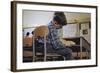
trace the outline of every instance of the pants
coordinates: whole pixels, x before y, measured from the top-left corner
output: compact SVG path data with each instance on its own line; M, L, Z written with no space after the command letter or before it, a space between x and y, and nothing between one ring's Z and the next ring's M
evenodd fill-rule
M59 48L61 49L57 49L56 52L57 53L65 57L66 60L72 60L73 59L72 54L72 50L69 48Z
M64 56L66 60L72 60L73 59L72 55L72 51L69 47L61 48L56 49L54 48L49 44L47 44L47 53L53 52L51 53L56 53L63 56L63 58ZM43 45L45 44L36 43L35 46L36 47L35 51L38 52L44 52L44 46Z

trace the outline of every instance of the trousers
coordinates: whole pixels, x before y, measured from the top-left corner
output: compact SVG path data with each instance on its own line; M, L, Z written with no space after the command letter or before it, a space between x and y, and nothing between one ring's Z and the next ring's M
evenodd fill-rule
M73 58L72 54L72 50L69 48L60 48L55 51L57 54L64 56L62 57L65 57L65 60L72 60Z

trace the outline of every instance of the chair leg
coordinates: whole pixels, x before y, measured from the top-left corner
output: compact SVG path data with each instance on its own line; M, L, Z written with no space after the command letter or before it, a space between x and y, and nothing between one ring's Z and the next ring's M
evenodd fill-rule
M44 61L46 61L46 37L44 35Z
M32 37L33 43L32 41L33 45L33 62L35 62L35 41Z
M66 59L63 55L64 62Z

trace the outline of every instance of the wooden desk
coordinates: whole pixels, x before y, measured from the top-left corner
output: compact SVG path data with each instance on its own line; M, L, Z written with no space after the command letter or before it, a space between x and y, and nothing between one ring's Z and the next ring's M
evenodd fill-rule
M75 42L75 45L68 46L72 49L73 52L78 52L76 53L80 52L80 59L84 58L83 57L82 53L85 51L87 54L87 58L90 58L90 54L91 48L90 49L91 45L86 41L88 40L86 40L82 37L71 37L67 38L63 38L64 40L71 41ZM78 55L78 54L77 53L77 55Z

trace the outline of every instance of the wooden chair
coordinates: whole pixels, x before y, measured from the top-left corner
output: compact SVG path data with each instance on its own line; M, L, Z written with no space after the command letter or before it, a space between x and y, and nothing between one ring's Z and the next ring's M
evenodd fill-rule
M48 57L52 57L53 60L55 57L63 57L64 60L65 58L64 57L54 52L55 51L51 48L48 48L53 50L48 52L50 53L46 52L48 51L47 45L46 41L47 42L46 36L47 38L49 31L47 26L41 26L37 27L34 31L34 37L33 35L34 39L35 40L38 36L43 37L44 43L43 47L44 45L44 53L43 51L44 55L44 61L46 61ZM35 48L34 44L33 47L34 45L34 50L32 51L34 51L38 48ZM34 58L36 58L35 55L34 53Z
M32 39L32 37L25 37L23 40L23 62L32 62L33 60L33 47L32 42L33 44Z

